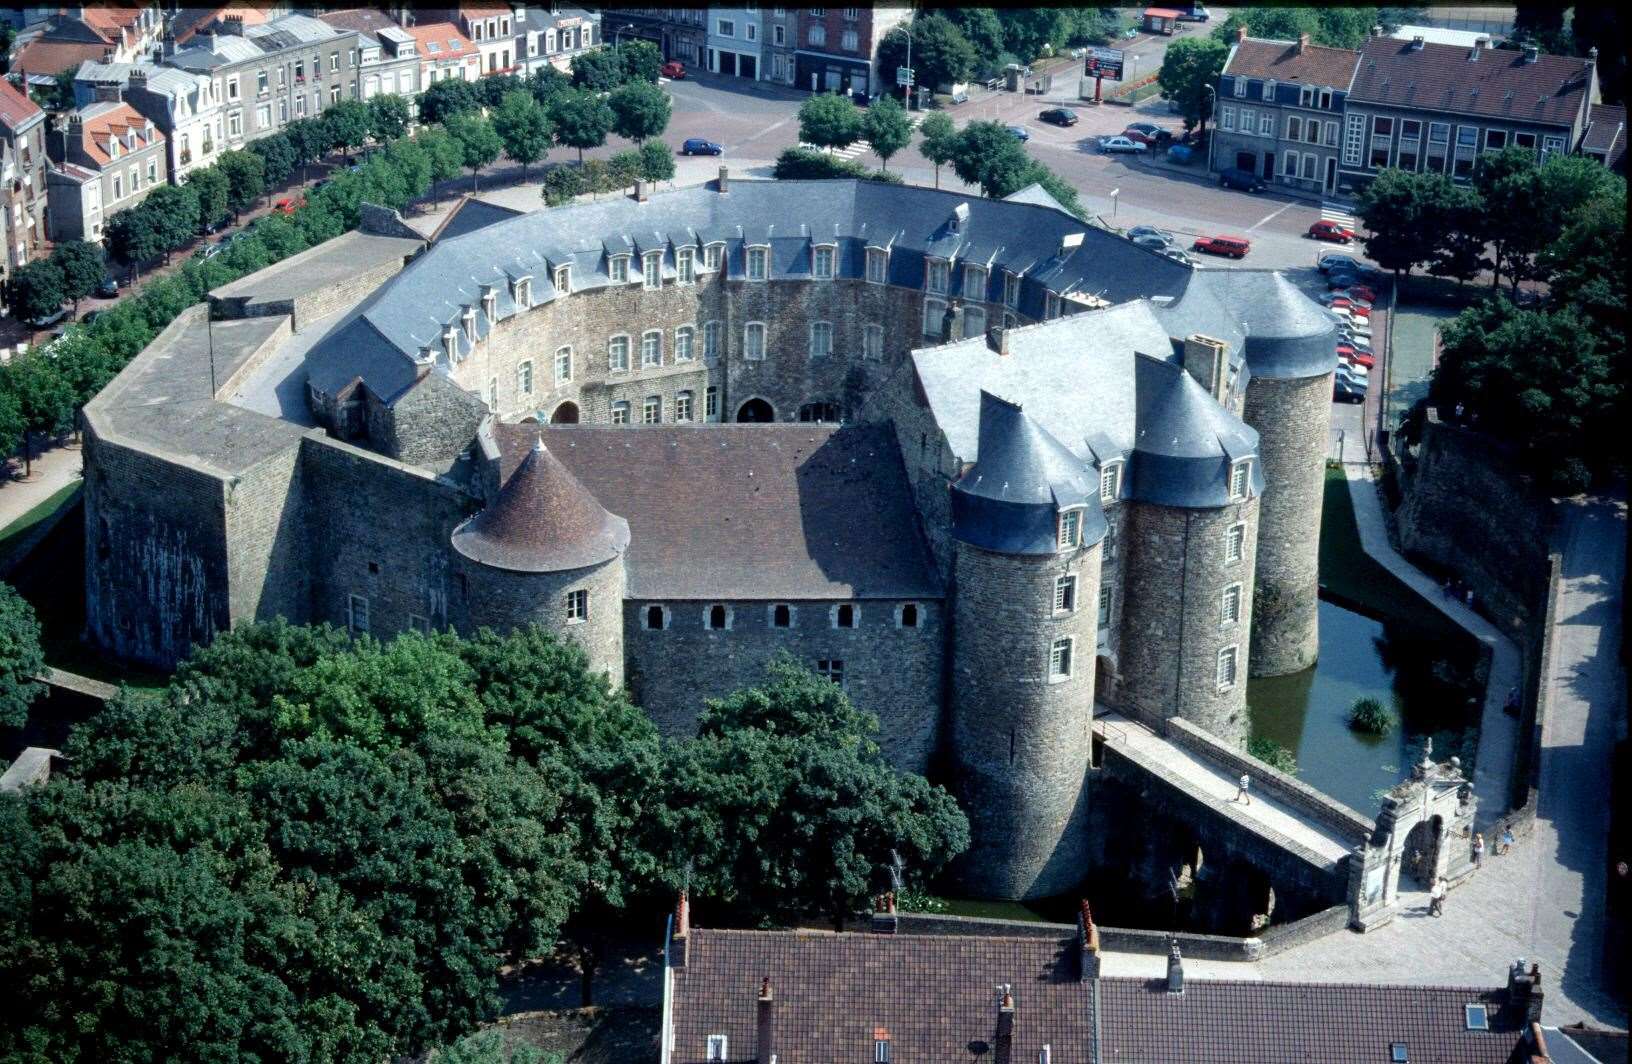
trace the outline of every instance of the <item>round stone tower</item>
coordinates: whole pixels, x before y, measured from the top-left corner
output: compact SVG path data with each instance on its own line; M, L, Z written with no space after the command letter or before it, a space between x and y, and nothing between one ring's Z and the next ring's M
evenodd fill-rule
M1250 373L1243 418L1260 435L1259 451L1267 487L1260 508L1251 652L1252 676L1279 676L1299 671L1313 665L1318 655L1318 560L1326 455L1328 450L1336 326L1328 314L1277 272L1244 273L1231 297L1245 331L1244 352Z
M1087 872L1086 775L1090 760L1100 556L1106 525L1099 501L1097 478L1085 464L1013 404L982 392L977 461L951 488L954 595L953 619L952 740L964 808L971 820L972 844L956 869L965 888L976 896L1025 899L1059 894L1076 885Z
M614 686L622 686L624 673L623 596L625 584L624 554L631 538L626 520L609 513L545 447L540 438L489 507L455 527L451 538L466 585L467 621L470 631L486 625L500 631L535 623L559 638L580 644L588 657L592 671L607 673Z
M1128 508L1125 608L1121 638L1119 707L1153 724L1178 716L1231 743L1243 746L1250 727L1245 704L1259 499L1266 489L1254 432L1219 403L1188 371L1173 363L1141 357L1136 364L1139 431L1133 458L1134 497Z

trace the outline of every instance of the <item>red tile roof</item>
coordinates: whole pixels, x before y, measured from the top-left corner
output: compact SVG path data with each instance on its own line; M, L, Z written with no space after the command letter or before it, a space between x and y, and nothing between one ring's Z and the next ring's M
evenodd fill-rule
M13 131L19 126L30 119L43 115L43 110L7 79L0 78L0 124Z
M422 59L430 58L443 59L479 54L476 47L453 23L441 22L404 27L406 31L414 37L419 47L419 54ZM436 49L430 47L434 42Z
M1359 53L1352 50L1307 44L1300 53L1297 43L1248 37L1238 43L1223 73L1227 74L1343 89L1349 88L1359 61Z
M1476 60L1469 58L1477 49L1426 42L1417 50L1411 41L1376 36L1365 42L1349 99L1354 102L1443 111L1555 125L1571 125L1586 104L1593 68L1592 60L1543 54L1528 64L1522 51L1481 49Z
M110 144L115 140L120 141L122 155L140 151L164 141L164 135L155 127L147 132L150 122L127 103L120 103L113 107L85 118L83 123L82 142L85 153L94 161L104 166L113 160ZM134 147L126 147L128 133L134 133Z
M82 62L98 60L115 52L112 44L97 42L56 41L37 39L22 47L12 65L12 71L26 75L54 76L65 70L76 69Z

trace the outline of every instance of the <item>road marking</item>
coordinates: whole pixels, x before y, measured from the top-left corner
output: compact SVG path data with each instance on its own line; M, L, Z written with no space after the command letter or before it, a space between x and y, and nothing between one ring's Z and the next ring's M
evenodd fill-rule
M740 142L736 147L740 147L749 144L789 123L794 119L790 117L779 120Z
M1320 214L1322 219L1333 221L1348 229L1353 230L1358 228L1357 219L1341 205L1327 201L1323 201Z
M1250 232L1259 228L1280 215L1296 204L1288 203L1282 207L1261 219L1247 230Z

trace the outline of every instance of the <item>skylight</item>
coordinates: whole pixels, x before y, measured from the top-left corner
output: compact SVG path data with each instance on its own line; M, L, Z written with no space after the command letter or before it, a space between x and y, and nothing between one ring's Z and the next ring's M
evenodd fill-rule
M1408 1064L1409 1060L1407 1044L1400 1042L1391 1043L1390 1050L1390 1060L1391 1064Z
M1465 1007L1466 1025L1469 1030L1489 1030L1487 1007L1482 1004L1467 1004Z

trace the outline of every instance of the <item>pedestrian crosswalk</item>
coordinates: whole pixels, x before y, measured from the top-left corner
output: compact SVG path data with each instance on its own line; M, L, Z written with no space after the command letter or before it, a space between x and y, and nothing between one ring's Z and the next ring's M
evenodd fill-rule
M1323 201L1321 208L1321 219L1335 222L1347 229L1354 230L1358 229L1358 221L1349 211L1342 206L1330 201Z
M854 160L871 152L871 146L867 140L861 139L843 148L834 149L830 152L833 156L847 160ZM799 147L815 151L826 151L828 150L803 141L799 141ZM919 120L917 115L909 115L909 122L914 129Z

